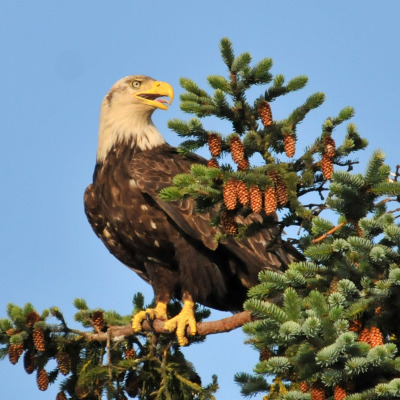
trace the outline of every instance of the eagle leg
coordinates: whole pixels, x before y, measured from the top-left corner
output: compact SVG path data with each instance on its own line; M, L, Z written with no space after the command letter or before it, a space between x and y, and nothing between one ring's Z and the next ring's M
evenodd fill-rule
M172 332L172 331L176 330L176 334L178 341L179 345L184 346L188 344L188 340L186 336L186 327L188 326L190 330L190 335L195 335L197 331L196 326L196 322L194 314L194 303L191 298L190 300L184 300L184 304L182 309L180 313L176 316L167 321L164 326L164 330Z
M166 303L160 301L156 303L156 308L149 308L145 310L139 312L133 316L132 321L132 328L136 333L142 330L141 326L143 321L147 320L148 317L152 320L156 319L167 320L167 303Z

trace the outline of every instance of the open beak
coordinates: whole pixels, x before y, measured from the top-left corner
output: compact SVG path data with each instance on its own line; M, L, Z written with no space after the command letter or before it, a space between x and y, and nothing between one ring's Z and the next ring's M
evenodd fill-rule
M151 88L147 90L134 94L134 96L138 98L146 104L147 104L160 109L167 110L169 105L172 103L174 96L174 92L172 86L165 82L159 81L154 81ZM168 97L169 99L163 98Z

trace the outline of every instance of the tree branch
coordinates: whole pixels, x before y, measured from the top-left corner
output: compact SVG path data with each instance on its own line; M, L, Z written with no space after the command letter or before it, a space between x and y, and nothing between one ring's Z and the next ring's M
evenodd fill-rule
M214 321L197 323L197 335L205 335L228 332L237 328L248 322L252 321L251 313L247 311L243 311L243 312L235 314L233 316ZM130 324L123 326L110 326L106 332L94 333L84 332L73 330L72 331L83 336L88 340L93 341L107 341L107 338L114 338L124 336L129 336L135 334ZM164 331L164 327L165 321L159 320L154 320L151 327L147 321L143 321L142 328L143 331L153 331L157 333L162 333L167 334L169 333ZM189 328L187 328L187 335L190 336L189 332Z

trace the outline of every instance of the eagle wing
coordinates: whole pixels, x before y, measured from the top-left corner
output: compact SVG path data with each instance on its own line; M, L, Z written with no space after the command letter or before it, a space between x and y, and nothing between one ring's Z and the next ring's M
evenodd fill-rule
M214 228L210 226L210 213L196 213L195 208L195 203L193 199L187 198L176 201L170 202L163 201L159 196L160 189L173 185L172 179L175 175L190 172L190 167L193 163L206 164L206 160L201 157L192 154L185 156L178 154L175 148L165 144L153 150L135 154L130 164L130 175L143 194L151 198L168 216L178 227L191 237L202 242L209 249L214 250L219 246L215 239L215 235L218 231Z
M205 159L193 154L184 157L178 153L175 148L168 145L157 147L157 151L151 151L140 154L136 154L130 165L130 174L141 191L155 202L181 230L194 239L201 241L208 249L215 250L218 246L214 236L219 232L218 228L212 227L210 223L212 210L210 212L196 213L195 201L191 198L187 198L172 202L165 202L159 196L159 191L163 188L173 185L172 179L176 175L182 173L189 173L192 163L207 164ZM250 276L257 276L260 269L284 270L290 262L303 258L295 248L280 238L280 229L276 226L267 229L263 229L252 236L239 241L232 237L222 241L220 244L236 257L246 264L250 271L248 271ZM261 220L261 216L256 214L248 218Z
M139 265L132 252L128 251L118 235L111 227L99 203L99 199L94 190L93 184L90 184L86 189L84 195L84 200L85 212L89 222L96 235L99 237L107 248L116 258L135 272L143 279L150 284L149 276L145 273L144 267Z

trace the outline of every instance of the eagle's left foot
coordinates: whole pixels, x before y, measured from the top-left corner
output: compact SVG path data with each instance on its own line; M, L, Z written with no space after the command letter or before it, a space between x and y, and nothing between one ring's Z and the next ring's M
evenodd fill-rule
M133 316L132 323L132 329L136 332L141 331L142 327L142 322L149 318L152 320L159 319L163 320L167 320L167 304L158 301L155 308L149 308L145 310L139 312Z
M172 332L176 329L176 333L179 345L184 346L188 344L188 340L186 336L186 327L189 326L191 335L195 335L197 331L196 326L196 321L194 315L194 302L186 300L183 307L181 311L178 315L171 319L166 322L164 326L164 330Z

